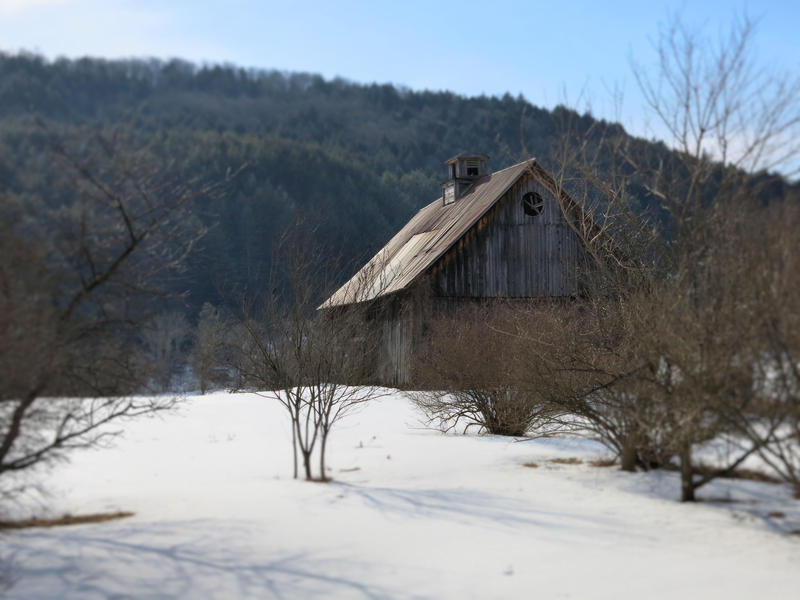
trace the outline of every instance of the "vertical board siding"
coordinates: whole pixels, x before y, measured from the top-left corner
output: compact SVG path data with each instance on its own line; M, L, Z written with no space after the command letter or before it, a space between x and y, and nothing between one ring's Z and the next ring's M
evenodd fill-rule
M507 192L504 196L442 259L435 269L435 292L442 296L485 297L509 297L568 296L577 292L577 269L580 251L580 243L552 193L538 181L530 177L524 177ZM522 203L524 193L536 191L545 199L542 213L534 217L525 214Z
M488 298L570 297L578 292L578 266L586 258L580 240L569 224L552 192L535 178L526 175L510 188L504 195L431 269L429 276L415 286L420 290L432 282L433 297L413 300L413 294L401 294L385 301L392 308L385 313L382 323L383 351L378 379L381 384L403 386L412 382L415 351L422 338L426 314L452 312L460 306ZM534 217L524 214L522 198L526 192L538 192L544 200L543 213Z
M415 314L412 301L392 298L386 301L379 317L381 341L377 372L377 383L387 385L404 385L410 381L412 366L412 354L417 333L414 325L420 323Z

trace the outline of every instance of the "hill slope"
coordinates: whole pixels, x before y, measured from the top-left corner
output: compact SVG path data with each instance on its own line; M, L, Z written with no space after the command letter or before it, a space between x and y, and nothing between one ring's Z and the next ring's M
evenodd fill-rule
M233 289L257 292L267 288L275 242L288 226L302 220L314 233L314 241L326 254L337 256L345 266L338 280L384 244L419 208L438 196L444 160L465 149L490 154L492 170L501 169L531 154L548 167L561 122L568 118L585 130L595 122L589 115L581 116L561 108L551 112L534 107L518 96L467 98L444 92L417 92L386 85L360 85L341 80L327 81L316 75L244 70L228 66L197 67L181 61L112 61L93 59L47 61L35 55L0 55L0 190L24 206L56 206L70 202L71 188L62 184L57 171L63 167L52 158L53 139L68 142L78 155L100 135L132 151L156 154L165 171L177 181L194 179L221 180L230 172L237 172L221 197L198 202L196 218L212 230L190 259L185 279L174 284L176 291L188 290L189 310L193 314L205 300L219 303ZM657 156L668 151L662 145L639 141Z

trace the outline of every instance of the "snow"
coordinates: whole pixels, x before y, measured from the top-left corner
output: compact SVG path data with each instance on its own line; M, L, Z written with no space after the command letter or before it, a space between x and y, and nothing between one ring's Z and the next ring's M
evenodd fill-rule
M496 436L444 435L421 428L419 416L406 398L396 391L348 416L333 432L328 455L334 483L310 483L291 479L290 429L280 406L259 394L218 394L188 397L174 413L132 422L112 447L75 453L70 463L56 466L42 483L46 496L13 506L14 516L80 514L122 510L135 512L134 517L102 523L6 532L0 550L16 581L8 598L221 598L507 598L522 595L547 598L793 598L800 587L800 536L785 533L800 528L800 506L786 486L746 481L722 480L700 490L700 497L718 501L681 505L676 472L631 473L587 464L607 455L601 446L586 439L564 438L521 442ZM553 463L556 458L579 458L583 464Z

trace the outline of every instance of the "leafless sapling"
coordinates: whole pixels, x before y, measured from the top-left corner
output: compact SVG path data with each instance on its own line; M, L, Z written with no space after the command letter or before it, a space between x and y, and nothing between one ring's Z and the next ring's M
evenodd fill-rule
M280 265L281 275L271 293L259 303L250 303L241 324L246 335L238 366L243 382L278 400L287 411L291 421L295 478L299 475L299 457L307 480L327 480L327 446L332 429L339 420L358 406L380 395L383 391L372 384L372 358L378 343L369 326L369 301L356 302L344 307L319 309L331 272L330 261L320 261L311 249L313 242L298 244L298 233L294 230L283 239ZM318 472L315 478L312 464L315 451L318 458ZM372 284L365 279L364 285Z

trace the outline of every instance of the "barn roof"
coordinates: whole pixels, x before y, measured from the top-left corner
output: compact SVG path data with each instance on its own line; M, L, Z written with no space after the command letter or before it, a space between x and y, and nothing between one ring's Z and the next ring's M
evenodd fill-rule
M363 267L346 283L319 307L326 308L370 300L404 290L451 248L508 190L526 171L536 166L535 159L530 159L478 179L458 201L445 206L441 197L424 207Z
M487 160L491 157L483 154L477 154L465 152L462 152L447 160L444 164L450 164L458 161L462 159L474 159Z

